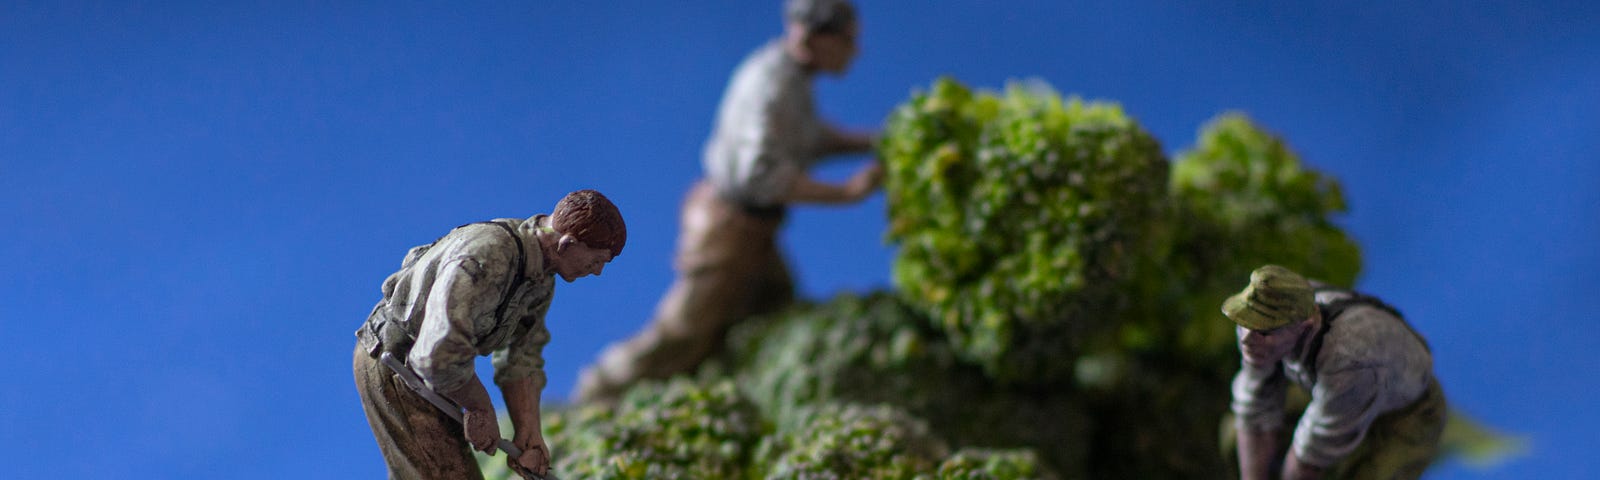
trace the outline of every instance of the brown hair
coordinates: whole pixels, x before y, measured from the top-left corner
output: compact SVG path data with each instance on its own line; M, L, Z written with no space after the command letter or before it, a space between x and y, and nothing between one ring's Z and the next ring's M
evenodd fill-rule
M595 190L587 189L570 193L559 201L551 215L551 227L559 233L570 235L592 248L602 248L610 250L613 257L620 255L627 237L624 221L617 207L604 196Z

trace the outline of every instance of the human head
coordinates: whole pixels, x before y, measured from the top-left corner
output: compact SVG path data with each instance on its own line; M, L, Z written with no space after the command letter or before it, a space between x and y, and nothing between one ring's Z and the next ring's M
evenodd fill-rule
M855 7L847 0L787 0L785 4L785 45L791 55L808 69L841 74L846 71L858 50L857 41L858 25Z
M620 254L626 242L626 229L620 210L598 191L585 189L570 193L558 202L550 217L550 228L561 236L555 243L551 257L553 270L569 282L590 274L599 275L605 264Z
M591 189L570 192L558 202L551 215L551 227L558 233L569 235L591 247L607 249L614 256L620 255L626 241L627 233L623 218L615 205L599 192Z
M1252 272L1250 284L1242 291L1223 302L1222 313L1235 323L1241 352L1246 363L1257 365L1273 364L1286 356L1313 324L1317 310L1312 289L1308 281L1286 268L1275 265L1266 265Z

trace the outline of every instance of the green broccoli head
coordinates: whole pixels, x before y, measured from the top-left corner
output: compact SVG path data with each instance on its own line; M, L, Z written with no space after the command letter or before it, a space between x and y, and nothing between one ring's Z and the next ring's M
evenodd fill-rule
M704 385L680 378L666 383L647 383L631 389L615 409L589 407L546 416L544 423L546 437L556 461L553 469L563 478L650 479L742 478L754 447L769 430L762 417L730 381L724 380Z
M949 452L944 443L931 434L923 421L899 409L884 405L875 406L829 403L811 407L804 415L804 421L791 430L770 437L761 447L765 479L842 479L909 480L926 478Z
M1232 324L1223 320L1218 312L1223 299L1243 287L1251 271L1267 263L1282 265L1308 277L1343 286L1351 286L1360 270L1362 256L1356 243L1331 219L1347 209L1338 181L1305 166L1279 137L1260 128L1241 113L1227 113L1210 120L1201 130L1195 147L1179 155L1172 172L1171 189L1180 213L1173 268L1187 284L1186 315L1193 324L1182 332L1185 350L1219 352L1232 350Z
M1122 306L1136 301L1127 286L1149 262L1139 256L1165 251L1160 232L1167 196L1167 164L1158 143L1114 104L1064 100L1044 87L1012 85L1005 93L973 92L951 79L942 79L891 114L879 151L888 169L886 185L891 225L887 237L900 246L892 274L897 287L929 312L935 324L947 334L958 352L1004 382L1048 383L1071 377L1071 362L1060 362L1086 339L1113 323Z
M937 470L937 479L942 480L1053 480L1059 477L1051 472L1032 450L1011 450L963 449L945 460Z

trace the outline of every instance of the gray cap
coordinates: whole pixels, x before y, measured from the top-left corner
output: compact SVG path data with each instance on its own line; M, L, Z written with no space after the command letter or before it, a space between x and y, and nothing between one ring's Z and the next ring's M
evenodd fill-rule
M846 27L856 19L856 10L849 0L785 0L785 19L789 22L799 23L805 26L809 32L818 33L834 33L843 31Z

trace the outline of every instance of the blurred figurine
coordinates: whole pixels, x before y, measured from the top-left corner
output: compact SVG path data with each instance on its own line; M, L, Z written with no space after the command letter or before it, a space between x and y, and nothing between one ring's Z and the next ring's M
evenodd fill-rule
M1285 268L1269 264L1252 272L1249 286L1223 303L1222 312L1237 325L1238 343L1244 362L1232 385L1240 474L1245 480L1273 478L1296 479L1337 478L1345 479L1418 478L1436 454L1446 416L1444 394L1432 371L1432 357L1424 340L1403 320L1398 311L1372 296L1315 284ZM1292 431L1292 446L1285 451L1289 438L1289 419L1285 418L1285 391L1291 380L1311 393L1310 403Z
M493 405L473 366L477 356L493 354L494 380L502 392L515 431L511 442L523 455L508 460L518 474L545 476L550 460L540 426L540 396L546 381L542 351L549 339L544 317L550 306L556 274L568 282L589 275L599 275L606 264L621 252L626 240L626 228L618 209L598 191L582 190L565 195L550 215L536 215L527 219L502 219L459 226L429 245L411 248L399 269L382 283L383 297L356 334L359 340L354 355L354 375L365 411L393 479L482 478L482 474L468 446L492 454L501 436ZM423 398L437 392L465 411L460 424ZM401 368L413 371L426 387L414 392L400 380ZM377 360L386 353L405 362L393 371Z
M583 372L577 388L578 399L585 402L612 402L632 383L691 371L718 349L729 326L747 317L777 310L793 300L792 278L775 240L790 203L841 204L859 202L877 188L884 174L880 163L873 161L839 186L812 179L806 170L828 155L870 152L874 147L873 135L842 132L818 118L812 101L812 78L819 73L844 74L857 52L856 9L846 0L790 0L785 4L786 28L784 35L754 52L735 71L721 104L714 130L703 152L704 180L693 186L682 206L681 229L674 266L678 277L659 303L652 321L632 339L610 345L595 364Z

